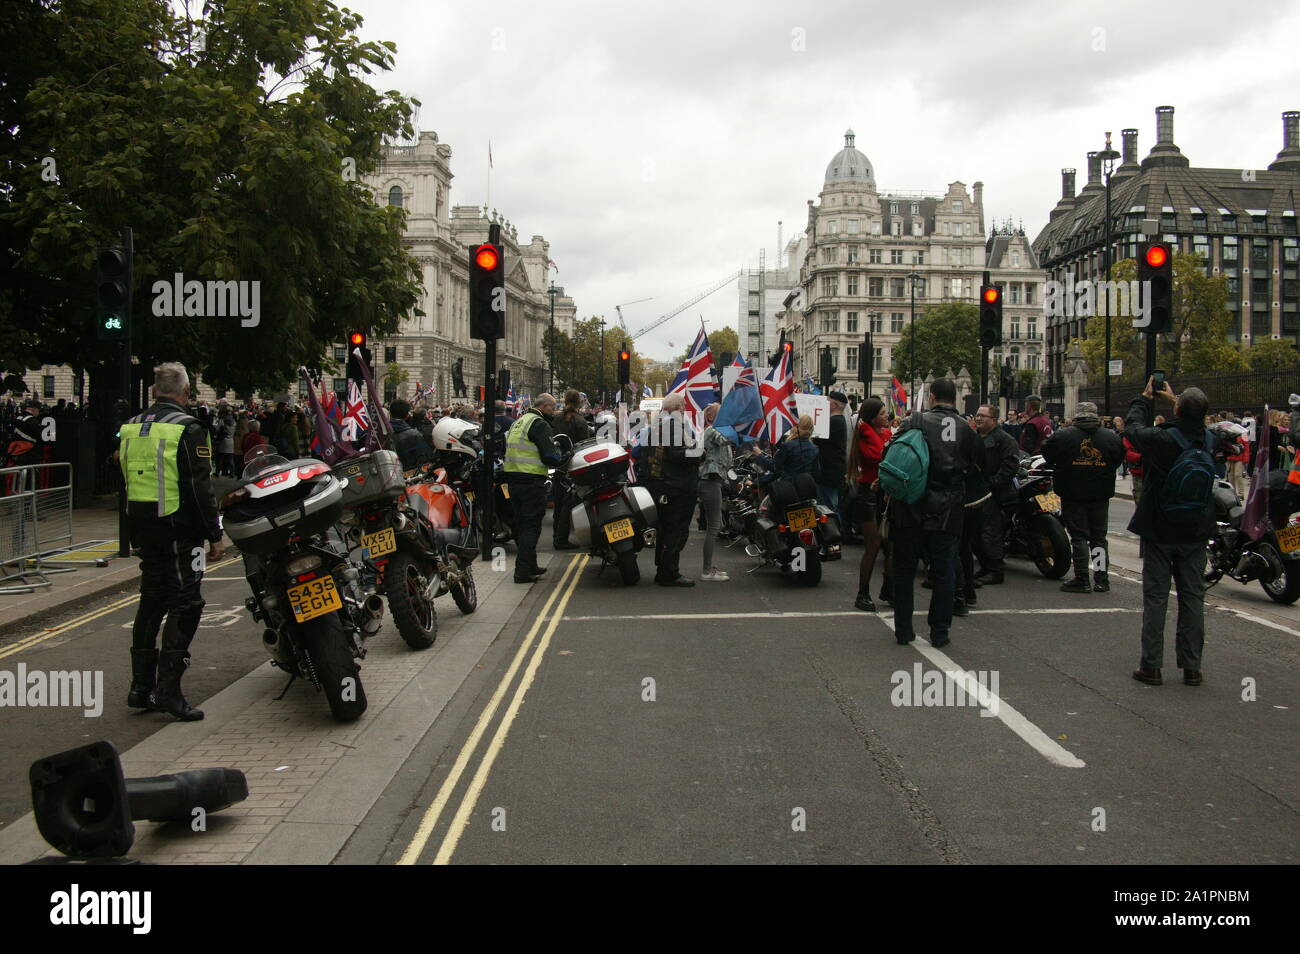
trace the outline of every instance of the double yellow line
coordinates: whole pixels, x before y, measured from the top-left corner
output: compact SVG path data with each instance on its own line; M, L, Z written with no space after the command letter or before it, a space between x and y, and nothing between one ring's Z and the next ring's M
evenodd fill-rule
M36 646L50 639L67 633L97 619L138 602L140 594L136 593L111 603L106 606L20 640L0 650L0 660ZM235 557L207 567L207 572L238 562L239 558Z
M466 741L434 800L424 814L413 838L398 861L398 865L413 865L418 861L473 756L540 631L545 630L525 668L523 676L449 824L443 840L433 860L434 864L448 864L468 823L495 761L503 747L510 728L532 683L555 630L590 558L586 555L574 555L522 642L513 660Z

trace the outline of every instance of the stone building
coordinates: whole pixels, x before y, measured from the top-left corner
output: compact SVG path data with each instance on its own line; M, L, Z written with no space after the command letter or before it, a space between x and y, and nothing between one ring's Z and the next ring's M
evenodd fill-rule
M1283 147L1268 168L1195 168L1174 143L1174 107L1156 108L1156 144L1145 158L1138 160L1138 129L1122 129L1122 162L1111 174L1111 240L1113 262L1136 257L1139 244L1146 239L1144 224L1149 221L1154 234L1183 251L1203 254L1207 274L1228 277L1229 307L1235 316L1229 338L1244 347L1261 338L1300 340L1300 236L1297 232L1297 196L1300 192L1300 111L1282 114ZM1051 279L1060 281L1104 278L1106 190L1099 153L1088 153L1088 183L1075 194L1075 169L1062 169L1062 196L1032 246ZM1054 315L1046 325L1049 380L1060 385L1071 343L1085 336L1086 318Z

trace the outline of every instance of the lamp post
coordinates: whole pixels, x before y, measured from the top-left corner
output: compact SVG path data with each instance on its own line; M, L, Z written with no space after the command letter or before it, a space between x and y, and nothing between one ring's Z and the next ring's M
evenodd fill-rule
M1107 130L1105 148L1098 157L1104 163L1105 185L1104 268L1108 289L1111 276L1112 255L1112 243L1111 182L1113 162L1121 156L1112 147L1111 132ZM1110 308L1106 308L1105 320L1104 357L1104 417L1109 420L1111 412L1111 386L1109 365L1111 356L1112 332Z
M600 362L598 379L600 396L600 401L602 409L607 403L605 384L605 320L602 315L599 321L600 325Z
M550 298L550 343L548 359L549 369L549 392L554 394L555 339L555 298L557 290L552 281L548 289L548 294Z
M919 407L921 403L917 400L915 388L917 367L916 366L915 298L916 282L922 278L920 274L914 271L907 276L911 301L911 355L909 381L910 396L915 407Z

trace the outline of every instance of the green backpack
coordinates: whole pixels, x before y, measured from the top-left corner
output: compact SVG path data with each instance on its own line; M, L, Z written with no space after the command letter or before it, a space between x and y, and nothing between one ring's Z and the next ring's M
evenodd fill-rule
M881 486L892 498L907 504L917 503L925 494L930 463L930 456L919 412L914 412L910 420L911 427L891 440L879 467L879 478Z

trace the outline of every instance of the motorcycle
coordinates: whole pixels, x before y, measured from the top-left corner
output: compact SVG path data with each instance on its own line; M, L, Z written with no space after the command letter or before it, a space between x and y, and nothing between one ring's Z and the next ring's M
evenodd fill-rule
M642 548L655 546L656 505L649 490L639 486L629 487L627 477L630 455L620 444L592 438L573 446L566 435L558 435L555 442L567 453L572 446L572 454L564 473L579 501L571 510L573 534L578 545L602 560L602 567L615 564L624 585L635 585L641 578L636 556Z
M384 601L361 583L361 568L349 559L350 548L336 525L343 512L345 485L324 462L312 459L286 460L264 445L248 452L240 485L221 499L225 530L243 554L245 576L253 594L244 603L255 620L264 623L262 642L274 665L296 677L308 679L326 696L333 718L344 723L359 718L368 705L357 662L366 655L365 641L381 627Z
M1005 506L1005 547L1008 555L1022 554L1028 556L1042 575L1050 579L1058 579L1064 576L1072 565L1070 540L1061 520L1061 499L1053 490L1053 472L1042 455L1023 457L1015 483L1017 494L1015 502Z
M799 474L793 478L775 480L763 490L757 479L766 468L757 456L738 462L727 475L730 486L724 489L724 525L743 534L749 541L745 549L746 554L763 560L761 565L776 565L784 572L792 572L803 586L817 586L822 576L823 553L838 554L842 539L840 521L833 509L816 501L816 482L810 474Z
M1281 471L1269 476L1269 531L1255 541L1241 528L1245 510L1232 484L1223 480L1216 481L1213 496L1216 525L1214 536L1207 544L1207 563L1204 575L1207 590L1226 576L1243 584L1258 581L1268 597L1279 604L1290 605L1300 598L1300 511L1300 494Z

